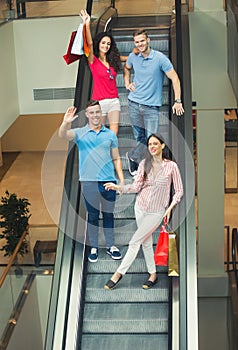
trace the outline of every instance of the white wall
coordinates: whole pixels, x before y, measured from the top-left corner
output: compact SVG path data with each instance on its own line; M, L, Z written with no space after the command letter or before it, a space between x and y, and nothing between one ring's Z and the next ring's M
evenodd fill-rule
M192 85L192 99L197 102L197 109L213 109L236 108L236 102L227 72L227 43L226 20L226 13L223 11L211 11L209 12L195 12L189 14L190 39L191 55Z
M49 113L57 113L64 112L71 102L71 100L37 101L33 101L33 89L50 88L75 87L77 75L78 61L67 66L62 56L66 53L69 40L72 30L76 29L80 21L79 16L74 17L38 19L16 21L14 27L14 35L16 56L17 78L19 97L20 114Z
M0 138L20 114L40 114L63 113L68 106L72 104L73 100L34 101L33 96L33 89L50 88L75 87L77 75L78 61L67 66L62 56L66 53L71 32L76 29L80 21L79 16L20 20L7 23L0 27L1 58L0 73Z
M18 95L17 85L16 78L16 72L15 51L13 29L13 21L8 23L0 27L0 44L1 42L0 51L1 58L0 71L0 137L8 128L13 122L19 114Z

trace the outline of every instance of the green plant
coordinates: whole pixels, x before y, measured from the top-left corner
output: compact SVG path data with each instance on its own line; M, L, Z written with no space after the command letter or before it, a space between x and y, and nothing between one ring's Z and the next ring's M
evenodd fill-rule
M29 208L30 204L27 198L18 198L15 193L10 193L7 191L5 192L6 196L1 196L0 213L0 226L3 230L0 234L0 239L5 239L6 243L0 249L1 251L5 251L4 256L10 256L12 255L17 244L23 233L28 230L28 224L31 214L29 214ZM28 246L26 238L22 244L20 248L18 253L22 256L26 253L28 253Z

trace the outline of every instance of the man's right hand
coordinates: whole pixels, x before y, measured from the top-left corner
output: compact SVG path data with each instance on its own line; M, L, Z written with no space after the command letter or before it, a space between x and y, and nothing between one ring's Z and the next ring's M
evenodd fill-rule
M64 119L63 119L65 123L70 123L74 121L78 116L79 115L75 115L76 109L76 107L72 106L73 107L69 107L66 112L64 116Z

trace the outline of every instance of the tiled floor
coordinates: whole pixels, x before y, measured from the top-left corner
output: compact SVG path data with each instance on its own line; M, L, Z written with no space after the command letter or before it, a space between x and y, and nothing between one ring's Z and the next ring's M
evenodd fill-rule
M23 152L18 155L0 182L0 195L3 196L7 189L10 193L16 193L18 197L26 197L31 204L30 209L31 216L29 221L30 225L30 230L29 241L31 250L29 255L24 258L25 263L33 263L33 248L37 239L45 240L50 239L54 240L57 236L57 226L59 219L63 185L64 175L66 156L66 152ZM43 262L49 261L52 258L52 254L45 254ZM3 252L0 252L0 263L6 262L9 258L3 258Z

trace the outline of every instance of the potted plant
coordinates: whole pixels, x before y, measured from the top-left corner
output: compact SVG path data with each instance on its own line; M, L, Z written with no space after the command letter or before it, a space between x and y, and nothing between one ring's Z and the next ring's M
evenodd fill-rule
M6 10L3 10L3 15L6 20L13 19L15 18L15 16L14 1L12 0L6 0L7 8Z
M15 193L10 193L6 191L4 196L1 197L0 206L0 229L2 229L0 235L0 239L6 240L0 250L5 252L3 256L11 256L13 253L23 233L26 231L28 232L29 220L31 214L29 214L29 208L30 204L27 198L18 198ZM28 243L25 237L18 252L23 257L28 251ZM15 261L17 265L17 258Z

